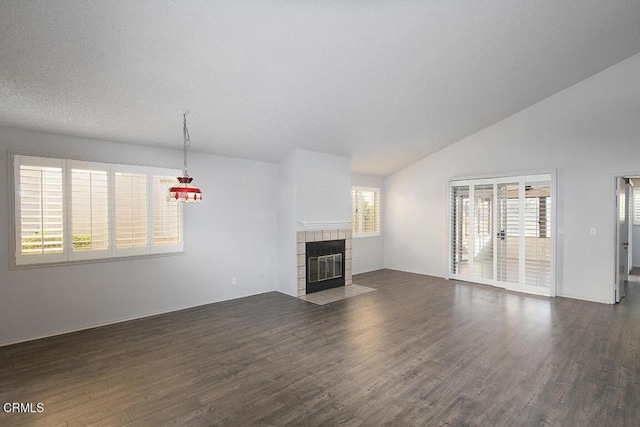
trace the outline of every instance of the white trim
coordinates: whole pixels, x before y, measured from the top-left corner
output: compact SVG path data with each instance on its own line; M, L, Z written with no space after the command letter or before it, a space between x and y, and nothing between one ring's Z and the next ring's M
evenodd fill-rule
M608 301L606 300L593 298L589 298L582 296L577 296L569 294L558 294L555 296L562 298L566 298L579 300L596 303L607 304L614 304L615 302Z
M353 232L352 237L355 238L361 238L372 237L376 237L381 235L380 231L376 231L378 232Z
M299 231L308 230L322 230L329 229L327 230L338 229L348 229L352 227L351 221L337 221L315 222L301 221L300 223L303 229Z

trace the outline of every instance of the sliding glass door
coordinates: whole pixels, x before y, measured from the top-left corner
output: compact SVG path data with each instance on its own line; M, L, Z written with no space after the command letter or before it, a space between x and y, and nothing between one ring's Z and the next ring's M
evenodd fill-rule
M550 174L513 177L457 181L450 182L450 278L487 284L530 293L555 296L555 283L554 242L552 178Z

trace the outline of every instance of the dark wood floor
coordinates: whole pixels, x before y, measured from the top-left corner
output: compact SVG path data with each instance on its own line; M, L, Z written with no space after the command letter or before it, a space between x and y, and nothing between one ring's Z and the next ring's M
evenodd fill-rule
M0 402L43 402L45 411L39 414L6 414L0 411L0 425L241 425L364 425L590 426L637 426L640 421L640 283L631 283L626 298L617 306L559 298L551 299L512 293L481 285L473 285L387 270L355 276L355 283L379 290L321 307L275 292L41 340L0 348Z

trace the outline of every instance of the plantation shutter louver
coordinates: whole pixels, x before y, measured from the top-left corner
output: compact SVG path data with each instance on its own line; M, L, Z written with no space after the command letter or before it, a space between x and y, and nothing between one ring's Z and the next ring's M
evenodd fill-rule
M476 185L474 195L474 218L475 222L474 229L475 233L474 240L474 275L488 279L493 278L493 259L494 255L493 220L493 185Z
M21 156L15 156L15 168L19 190L17 205L17 236L16 261L35 263L64 260L64 202L63 179L64 164L63 160Z
M153 202L152 206L153 212L152 218L153 230L153 245L168 250L182 250L182 217L181 204L173 200L167 202L167 189L176 184L177 182L176 178L172 176L164 176L153 174Z
M467 276L469 273L469 209L469 186L456 186L452 188L451 197L451 221L452 225L451 246L451 269L452 273L460 276Z
M85 259L108 256L109 242L109 166L104 164L75 161L70 161L71 165L70 183L71 203L71 221L70 226L72 234L71 238L72 246L72 259Z
M497 190L498 196L498 217L497 244L497 280L502 282L513 283L519 283L519 264L520 260L519 249L519 183L506 183L504 184L498 184Z
M140 172L115 172L115 231L116 251L120 253L129 253L133 254L146 253L148 248L148 216L147 183L147 174L144 170Z
M551 182L526 182L525 187L525 211L524 215L525 241L525 283L530 286L548 288L551 284L551 251L550 218L551 201L550 194Z

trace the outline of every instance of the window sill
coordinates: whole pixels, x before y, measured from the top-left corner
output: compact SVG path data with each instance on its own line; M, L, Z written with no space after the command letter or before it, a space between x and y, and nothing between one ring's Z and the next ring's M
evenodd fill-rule
M374 237L378 237L382 234L379 232L360 232L358 233L354 232L352 236L354 238L361 238Z
M117 257L103 258L80 260L42 263L20 264L11 263L10 270L24 270L41 268L54 267L69 266L87 264L123 261L139 260L172 256L180 256L185 255L185 250L180 251L148 254Z

